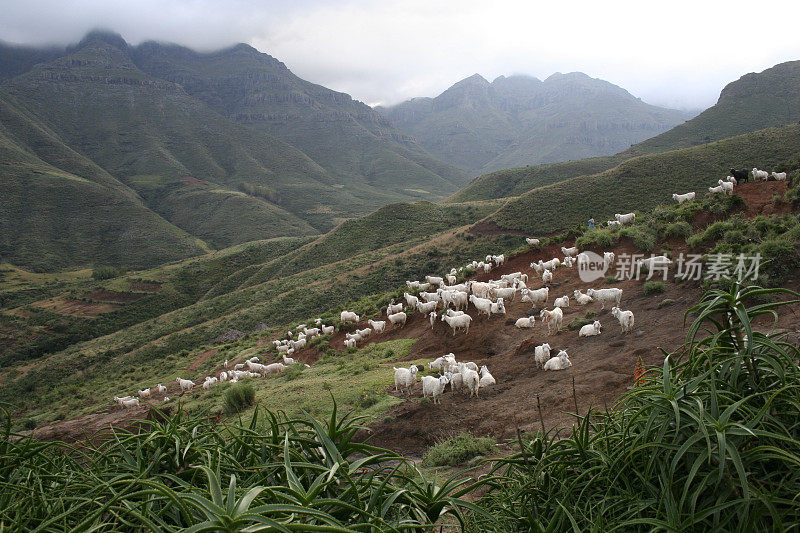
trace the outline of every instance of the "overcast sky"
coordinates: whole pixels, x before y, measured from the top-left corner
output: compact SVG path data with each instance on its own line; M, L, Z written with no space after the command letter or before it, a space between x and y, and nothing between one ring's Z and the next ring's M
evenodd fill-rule
M73 43L90 29L99 27L115 30L132 44L151 39L174 42L205 51L244 41L284 62L293 72L306 79L349 94L369 104L391 104L416 96L434 96L459 80L478 72L491 81L498 75L527 74L543 79L554 72L580 71L618 84L649 103L682 108L703 108L714 104L723 85L748 72L760 71L782 61L800 59L800 35L795 26L800 17L800 0L751 2L691 0L651 1L478 1L396 0L356 1L295 0L282 2L249 0L0 0L0 40L22 44Z

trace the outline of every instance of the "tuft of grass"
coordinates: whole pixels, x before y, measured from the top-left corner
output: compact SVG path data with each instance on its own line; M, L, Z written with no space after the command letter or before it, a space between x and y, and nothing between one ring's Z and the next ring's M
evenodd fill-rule
M457 466L463 464L477 456L489 454L493 451L496 443L494 439L490 437L476 437L469 433L464 432L456 436L440 442L434 445L427 450L423 456L423 465L428 467L443 466Z
M577 317L571 321L566 327L570 330L578 330L585 325L593 323L593 321L586 318Z
M660 309L671 305L674 304L675 300L670 298L665 298L658 304L658 308Z
M665 289L665 284L660 281L646 281L643 286L643 291L645 295L649 295L663 293Z
M236 383L226 390L223 397L224 401L223 405L224 409L227 414L236 414L252 406L255 399L255 390L252 384L248 383Z

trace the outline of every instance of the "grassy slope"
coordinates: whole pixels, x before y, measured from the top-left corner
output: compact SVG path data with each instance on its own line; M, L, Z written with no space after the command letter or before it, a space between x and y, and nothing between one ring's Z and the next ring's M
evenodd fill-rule
M117 264L140 268L201 253L203 248L190 236L143 206L134 192L93 164L61 143L47 128L32 119L7 99L0 99L0 182L4 192L0 197L0 256L6 261L42 270L50 270L73 265ZM49 160L40 159L39 153Z
M411 139L401 133L372 109L346 95L303 80L291 73L281 62L246 45L240 45L213 53L201 54L178 46L146 43L135 50L134 57L139 67L155 76L181 84L187 91L230 119L276 136L303 150L339 180L349 192L367 202L359 205L361 215L389 201L407 200L411 198L440 199L465 183L467 175L455 168L431 158Z
M693 146L769 127L791 124L800 120L800 61L794 61L779 64L760 73L750 73L729 84L724 88L716 105L703 112L692 120L660 135L632 147L630 152L634 155L658 152Z
M449 198L449 202L462 202L518 196L532 189L574 177L601 172L612 168L627 158L622 156L604 156L557 163L502 170L477 177L466 187Z
M701 146L663 153L642 156L626 161L614 168L598 174L577 177L535 189L507 203L488 218L503 229L521 231L535 236L558 231L576 224L583 224L592 216L601 224L616 212L640 211L647 210L659 203L669 201L673 192L697 191L699 195L707 194L707 186L716 185L716 180L724 177L731 166L769 168L795 154L800 143L800 126L795 125L764 130ZM553 205L559 206L558 216L553 216Z
M231 123L188 95L177 85L150 77L138 70L124 51L103 41L92 41L81 46L71 54L50 63L38 65L27 73L8 81L3 89L69 145L75 147L108 172L135 188L142 182L142 177L160 176L162 186L166 187L187 176L236 190L242 182L262 186L276 193L280 206L257 196L248 201L250 211L269 215L271 222L265 226L263 216L255 216L251 230L260 230L259 238L292 234L316 232L299 219L305 214L324 229L331 226L335 210L346 203L343 195L330 186L331 178L320 167L299 151L274 138ZM173 208L160 210L178 222L188 219L192 203L184 201ZM321 208L333 212L324 221L316 214ZM212 236L229 245L229 235ZM318 190L318 194L308 196L309 187ZM244 217L237 222L246 225L249 218Z
M657 153L694 146L770 127L790 124L800 119L800 61L779 64L758 74L748 74L724 87L717 104L694 118L666 132L641 142L614 156L593 158L555 164L506 169L477 177L466 187L451 197L452 201L467 201L516 196L535 188L581 175L594 174L613 167L625 160L637 155Z
M278 262L274 262L254 272L244 281L242 286L248 286L273 278L347 259L361 253L387 247L404 242L408 242L455 227L461 226L479 219L493 211L494 204L487 204L479 206L467 205L452 205L442 206L426 202L419 202L412 204L394 204L384 207L365 217L345 222L324 236Z
M115 379L126 379L132 373L142 382L164 379L164 371L179 372L186 366L186 354L197 354L212 339L231 328L249 331L260 321L275 326L306 319L327 309L333 310L368 295L377 295L354 308L374 314L390 297L384 293L401 285L405 279L418 278L430 272L502 249L519 245L520 238L501 236L478 239L463 233L452 235L446 232L440 236L426 236L359 254L347 259L201 300L102 337L73 345L44 359L29 362L33 365L22 377L19 366L9 366L3 371L5 388L0 391L0 399L24 399L26 409L40 410L35 405L46 405L46 399L67 398L61 411L70 412L79 407L91 389L110 390ZM164 280L162 294L177 294L179 288L174 266L164 270L132 274L132 276ZM221 280L228 269L220 267L211 269ZM190 273L180 275L184 283L194 278ZM191 262L201 267L206 261L196 260ZM326 320L334 320L331 313Z

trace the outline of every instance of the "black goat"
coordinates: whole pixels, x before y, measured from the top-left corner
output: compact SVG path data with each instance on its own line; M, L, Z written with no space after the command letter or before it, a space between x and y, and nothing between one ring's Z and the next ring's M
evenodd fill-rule
M730 174L736 179L738 183L743 183L748 181L750 176L750 171L746 169L737 170L733 168L730 169Z

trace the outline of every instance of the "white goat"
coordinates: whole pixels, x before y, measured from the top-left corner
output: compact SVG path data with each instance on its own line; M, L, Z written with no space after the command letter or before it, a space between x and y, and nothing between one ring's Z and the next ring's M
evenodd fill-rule
M612 316L618 319L622 329L623 333L629 333L633 330L634 324L634 315L632 311L628 310L623 311L618 307L612 307L611 312Z
M782 172L778 173L773 171L770 175L777 181L785 181L787 178L787 174L786 172Z
M535 362L539 367L543 367L546 362L550 359L550 355L551 347L547 342L543 344L535 347L534 352L534 358Z
M386 321L377 321L370 319L368 321L369 324L376 333L379 333L384 331L386 325Z
M696 196L696 192L688 192L690 193L681 194L673 193L672 198L680 204L686 201L694 200Z
M586 337L600 335L602 327L600 321L595 321L591 324L587 324L582 327L579 332L579 337Z
M557 334L563 322L563 312L561 308L556 307L551 311L544 309L541 310L540 317L547 326L548 334L552 334L553 328Z
M179 377L175 379L177 380L176 381L180 386L181 390L184 391L191 390L195 384L194 382L190 380L186 380Z
M488 370L487 366L483 365L480 370L480 379L479 384L480 388L490 386L496 384L496 380Z
M453 336L455 336L458 330L463 329L466 335L468 333L469 327L473 318L466 314L454 316L449 316L445 313L442 317L442 321L446 322L452 329L453 333ZM431 322L433 326L434 317Z
M630 213L626 214L615 214L615 219L622 225L635 222L635 213Z
M581 291L576 289L573 294L575 299L579 305L587 305L593 301L592 297L586 294L581 293Z
M605 309L605 305L608 303L612 303L618 305L620 304L623 291L622 289L616 288L592 289L587 289L586 294L595 300L601 302L601 309Z
M415 296L408 293L404 293L404 297L406 300L408 306L414 308L416 308L419 302L419 299Z
M389 321L394 327L398 327L398 323L400 327L405 325L407 318L407 314L404 312L398 312L387 317Z
M470 300L479 312L488 316L491 316L491 307L493 302L491 300L484 298L480 298L474 295L470 295Z
M551 358L544 364L543 368L546 372L548 370L557 371L562 370L572 366L571 362L566 351L561 349L556 357Z
M719 186L723 187L724 190L727 195L732 195L734 190L734 185L732 182L724 181L720 179L718 182Z
M537 246L540 244L540 240L539 239L531 238L526 238L526 242L531 246Z
M548 283L552 282L553 276L552 272L551 271L546 269L542 274L542 279L544 283Z
M558 307L562 308L569 307L569 299L568 295L566 295L561 297L554 300L554 307Z
M474 370L470 369L464 369L461 373L462 377L463 385L469 392L471 397L473 396L478 397L478 393L480 385L480 378L478 372Z
M515 327L522 329L529 328L533 328L535 325L535 316L531 316L527 317L523 317L518 319L515 323Z
M562 246L561 249L562 253L566 256L570 256L571 257L577 255L579 251L577 247L575 247L567 248Z
M386 308L386 314L389 315L394 315L392 314L398 313L403 310L403 303L401 302L399 303L394 304L389 304Z
M393 367L395 372L395 391L404 390L408 396L416 380L416 376L418 369L416 365L412 365L408 368L397 368Z
M358 323L360 319L356 313L348 311L342 311L340 317L340 321L343 323Z
M538 304L544 304L548 300L549 296L549 287L544 287L539 289L533 290L528 289L521 291L522 295L521 301L531 303L532 307Z
M432 397L432 403L437 404L441 403L440 397L449 381L447 375L443 375L438 378L431 376L423 376L422 381L423 397Z

